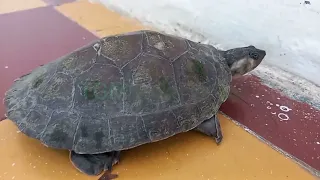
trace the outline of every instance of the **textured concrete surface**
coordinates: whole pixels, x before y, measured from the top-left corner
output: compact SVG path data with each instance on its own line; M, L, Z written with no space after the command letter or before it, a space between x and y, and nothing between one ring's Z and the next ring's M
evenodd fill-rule
M179 178L190 179L205 179L230 180L239 179L280 180L287 179L298 180L302 179L309 180L316 178L303 169L291 159L282 155L223 116L219 115L225 139L221 146L217 146L211 138L195 132L188 132L160 142L146 145L124 152L120 164L115 166L114 172L119 174L119 179L175 179ZM7 41L0 41L0 76L4 77L1 81L0 95L3 99L4 92L10 85L14 79L28 72L33 68L39 65L53 60L80 47L98 37L129 31L144 29L151 29L141 25L137 21L125 18L97 4L91 4L85 1L66 3L54 8L52 1L44 5L40 3L34 3L34 8L25 6L26 11L12 10L14 6L7 5L8 9L0 11L12 13L0 15L1 38ZM281 96L271 89L267 89L254 78L250 79L243 78L235 83L232 91L236 96L231 95L228 101L223 105L222 110L236 120L248 126L258 134L305 161L311 166L317 168L316 150L314 144L318 137L314 135L318 121L314 118L314 114L308 114L303 117L297 115L305 113L315 113L315 111L307 111L308 106L299 104ZM0 171L0 179L49 179L98 179L98 177L85 176L73 168L69 160L67 151L50 149L45 147L39 142L23 135L10 120L0 121L0 152L1 156ZM294 109L287 114L292 121L279 121L276 117L281 105ZM306 128L310 129L307 139L308 145L303 145ZM296 138L298 147L293 146ZM5 110L1 104L0 111ZM267 101L274 105L266 105ZM27 0L31 3L37 1ZM294 131L299 134L294 135ZM19 4L18 0L14 2ZM241 92L242 88L245 93Z

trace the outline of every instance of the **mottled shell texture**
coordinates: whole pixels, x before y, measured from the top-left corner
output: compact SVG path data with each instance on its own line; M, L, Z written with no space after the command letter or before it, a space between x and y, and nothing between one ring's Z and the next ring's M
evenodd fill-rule
M44 144L50 147L73 150L77 153L83 153L92 154L132 148L142 144L162 140L181 132L185 132L194 128L202 122L216 114L220 106L226 99L229 93L231 77L230 69L219 53L214 47L193 42L185 39L152 31L137 31L129 33L107 37L103 38L77 50L70 54L37 68L30 73L19 78L7 92L5 98L8 118L15 122L21 131L31 137L38 139Z

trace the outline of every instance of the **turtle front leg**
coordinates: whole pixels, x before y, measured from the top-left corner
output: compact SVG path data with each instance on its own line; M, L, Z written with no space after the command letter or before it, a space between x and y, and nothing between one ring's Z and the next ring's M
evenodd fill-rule
M70 160L75 168L79 170L79 171L88 175L96 175L96 176L100 174L105 170L107 170L111 171L113 166L114 165L118 163L120 159L120 151L116 151L103 153L99 154L78 154L71 150L70 155Z
M194 130L198 131L211 137L215 139L216 143L219 145L221 142L223 138L222 131L220 125L219 119L218 119L217 115L214 115L213 117L205 121L196 127Z

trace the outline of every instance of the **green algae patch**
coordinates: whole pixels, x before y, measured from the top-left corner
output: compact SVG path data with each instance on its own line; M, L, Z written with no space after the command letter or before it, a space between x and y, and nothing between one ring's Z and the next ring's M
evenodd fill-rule
M197 73L198 78L201 82L206 81L207 77L206 71L205 71L203 63L199 62L201 61L193 60L193 65L194 63L193 70L196 75Z
M169 83L167 79L163 77L160 77L159 81L160 85L160 88L164 93L168 93L169 91Z
M87 99L91 100L95 98L95 93L93 89L85 89L84 94L84 95Z

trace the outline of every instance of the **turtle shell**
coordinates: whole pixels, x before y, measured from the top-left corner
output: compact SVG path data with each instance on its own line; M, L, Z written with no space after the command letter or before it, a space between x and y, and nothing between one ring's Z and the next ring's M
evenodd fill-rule
M8 118L14 122L22 132L31 137L39 140L48 147L73 150L77 153L88 154L116 151L132 148L143 144L162 140L179 133L193 129L205 120L216 114L220 106L226 99L229 93L231 77L229 68L217 49L209 45L205 45L181 38L152 31L146 30L105 37L75 51L63 57L37 68L30 73L19 78L6 93L5 100Z

